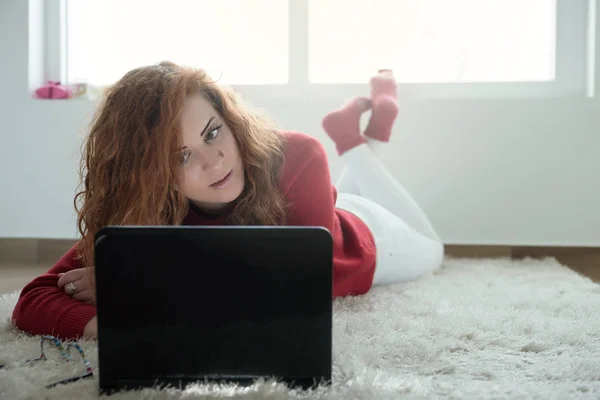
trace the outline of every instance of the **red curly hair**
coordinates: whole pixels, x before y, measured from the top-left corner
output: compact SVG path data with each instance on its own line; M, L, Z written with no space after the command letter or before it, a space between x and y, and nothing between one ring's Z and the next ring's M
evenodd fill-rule
M131 70L107 90L92 120L90 132L83 144L80 172L80 189L74 200L78 218L77 223L81 238L78 245L78 252L84 266L89 267L94 265L94 236L100 228L109 225L180 225L189 210L189 201L175 189L181 168L177 149L181 147L180 118L184 103L189 95L199 93L206 97L229 126L237 141L245 167L246 179L245 187L227 222L234 225L281 225L285 223L287 204L279 189L279 181L284 159L283 150L285 139L275 128L271 121L245 106L232 90L216 84L203 70L179 66L170 62L163 62L157 65L145 66Z

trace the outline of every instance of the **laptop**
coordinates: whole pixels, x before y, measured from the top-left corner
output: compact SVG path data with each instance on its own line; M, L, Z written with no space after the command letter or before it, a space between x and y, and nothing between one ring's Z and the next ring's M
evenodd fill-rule
M96 234L95 255L97 297L99 382L101 393L160 386L183 388L190 383L231 383L250 385L260 378L281 381L292 387L306 388L331 384L332 344L332 290L333 268L332 239L329 231L321 227L211 226L180 226L176 227L128 226L103 228Z

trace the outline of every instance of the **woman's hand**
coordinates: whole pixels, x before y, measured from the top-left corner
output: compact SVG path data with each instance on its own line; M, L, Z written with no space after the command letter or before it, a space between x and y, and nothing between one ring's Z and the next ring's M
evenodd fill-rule
M86 303L95 305L96 303L95 289L93 285L92 279L94 275L94 268L78 268L80 269L75 269L68 272L59 274L58 287L74 298L78 300Z
M94 316L86 325L84 329L83 337L86 339L95 339L97 336L97 316Z

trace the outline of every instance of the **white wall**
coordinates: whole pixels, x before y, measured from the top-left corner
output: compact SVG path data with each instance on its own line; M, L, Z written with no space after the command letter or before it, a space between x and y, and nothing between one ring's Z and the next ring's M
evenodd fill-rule
M382 159L428 213L443 239L448 243L547 245L600 245L600 114L597 102L581 100L489 100L403 101L393 140ZM77 182L78 154L81 136L95 104L84 101L45 101L31 99L28 93L28 1L0 0L0 75L3 89L0 99L0 237L74 238L76 234L73 200ZM337 179L342 167L331 143L321 130L320 121L325 113L339 106L346 98L346 93L324 99L279 98L259 88L246 92L260 106L268 110L284 128L303 131L322 139L329 152L333 177Z

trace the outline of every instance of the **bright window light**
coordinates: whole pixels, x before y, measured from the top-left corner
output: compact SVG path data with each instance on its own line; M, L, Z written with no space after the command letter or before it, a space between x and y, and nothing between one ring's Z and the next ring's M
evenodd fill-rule
M70 83L76 82L100 85L112 84L133 68L166 60L207 70L212 78L228 84L280 84L288 82L288 2L279 0L172 0L168 1L144 0L67 0L67 75Z
M362 83L379 68L393 68L398 81L410 83L500 82L550 81L555 78L556 44L556 0L308 0L309 52L309 80L313 83Z

